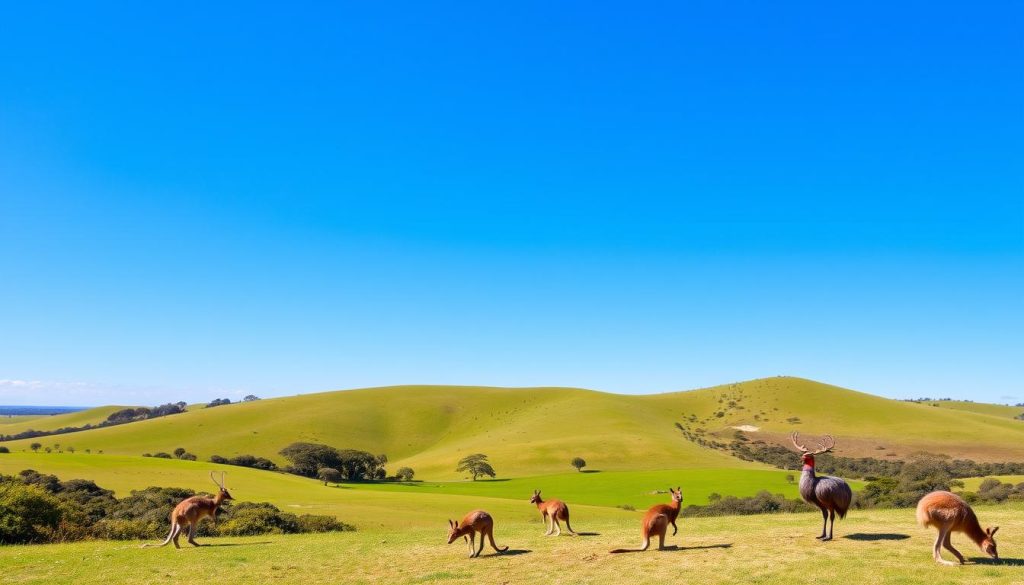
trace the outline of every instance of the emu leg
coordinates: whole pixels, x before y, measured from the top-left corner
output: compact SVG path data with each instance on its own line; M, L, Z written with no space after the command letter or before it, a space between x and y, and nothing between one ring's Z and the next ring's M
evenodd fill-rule
M828 511L822 507L821 510L823 517L823 526L821 535L816 538L820 540L825 540L827 535L826 531L828 519Z

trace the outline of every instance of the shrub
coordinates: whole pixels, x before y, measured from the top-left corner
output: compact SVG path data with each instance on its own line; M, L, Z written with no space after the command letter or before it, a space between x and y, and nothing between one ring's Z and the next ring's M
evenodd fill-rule
M0 485L0 544L16 544L45 542L55 533L62 518L61 506L59 500L38 486L20 483L12 479L6 479Z
M3 454L10 453L10 451L8 447L4 446L0 446L0 454Z
M408 467L402 467L398 469L394 477L399 481L412 481L415 473L414 470Z

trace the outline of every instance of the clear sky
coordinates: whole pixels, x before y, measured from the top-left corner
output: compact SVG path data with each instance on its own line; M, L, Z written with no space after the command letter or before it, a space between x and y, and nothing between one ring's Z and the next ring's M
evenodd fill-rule
M999 402L1024 402L1024 11L1020 2L691 3L337 3L307 4L57 3L16 2L0 6L0 404L149 404L405 383L579 386L626 393L678 390L778 374L798 375L892 397L947 396Z

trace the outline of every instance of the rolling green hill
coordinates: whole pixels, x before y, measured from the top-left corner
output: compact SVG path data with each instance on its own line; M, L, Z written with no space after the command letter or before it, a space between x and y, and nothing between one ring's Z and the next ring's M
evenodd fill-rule
M920 403L933 407L950 409L971 412L1012 419L1024 413L1024 407L996 404L980 403L965 401L959 401L943 400L941 401L927 401Z
M1024 459L1024 422L980 413L891 400L799 378L777 377L692 391L640 396L619 395L572 388L531 388L519 389L437 386L406 386L319 393L193 410L182 414L124 425L40 439L45 446L53 442L110 454L137 455L183 447L203 460L213 455L253 454L284 462L277 452L292 441L309 441L388 454L391 468L411 466L420 478L436 480L462 479L454 470L457 460L468 453L487 452L501 478L568 472L570 458L581 455L594 468L609 471L700 468L764 469L684 440L675 423L683 423L726 441L742 426L748 437L788 444L788 433L796 429L808 435L831 433L838 438L838 455L901 457L921 450L988 461ZM30 440L4 443L13 450L26 449Z
M0 420L0 434L13 435L27 430L48 431L69 427L80 427L87 424L96 425L106 420L109 415L126 407L110 405L93 408L71 413L48 416L33 415L28 417L13 417L9 420L5 418Z

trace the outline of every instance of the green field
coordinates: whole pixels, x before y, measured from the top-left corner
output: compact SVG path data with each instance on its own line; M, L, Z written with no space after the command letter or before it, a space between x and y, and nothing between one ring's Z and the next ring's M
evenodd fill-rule
M208 470L227 471L229 489L236 499L244 501L266 501L286 510L333 515L362 529L414 525L434 525L485 500L518 519L532 518L536 513L528 501L533 489L541 489L545 497L556 497L571 503L574 521L582 523L587 516L623 513L615 507L627 505L640 510L667 500L665 492L669 486L683 486L685 504L707 504L709 494L748 496L764 490L796 498L796 486L787 481L788 472L776 470L724 469L696 469L629 472L570 473L492 481L467 481L324 485L318 481L287 474L197 462L123 456L75 454L11 453L0 457L0 473L13 474L25 469L54 474L62 479L87 478L123 497L132 490L153 486L174 486L208 491L213 488L208 478ZM403 512L399 519L389 513L396 510ZM861 483L851 482L856 490Z
M996 404L980 403L965 401L944 401L930 401L922 402L921 404L939 408L944 408L1012 419L1024 413L1024 407Z
M954 535L953 542L972 563L961 567L937 566L930 557L935 532L916 526L912 510L855 511L836 526L836 541L821 544L813 538L819 526L817 514L788 514L679 520L679 534L666 542L675 550L615 555L607 554L611 548L636 546L639 542L638 513L616 511L596 516L577 528L597 535L545 537L538 517L520 521L494 509L496 542L511 549L509 553L468 559L465 543L445 544L445 525L323 535L269 536L200 540L210 546L177 550L170 548L140 550L137 542L85 542L63 545L0 547L0 566L4 566L4 582L21 585L179 583L186 580L210 580L222 585L273 583L417 584L534 583L602 585L692 583L720 584L957 585L1021 583L1024 579L1024 515L1018 506L977 509L982 524L999 526L1000 563L988 560L963 535Z
M96 425L106 420L109 415L124 408L124 406L102 406L72 413L53 415L31 415L0 418L0 434L11 435L28 430L47 431L69 427L81 427L87 424ZM44 441L48 444L61 441L59 437L45 437L33 440Z
M412 386L320 393L209 408L197 408L183 414L37 440L48 446L53 443L112 454L139 455L183 447L205 461L212 455L253 454L283 462L277 451L293 441L309 441L388 454L393 469L409 465L421 478L444 481L463 478L453 470L460 457L475 452L487 453L500 477L524 477L570 471L569 460L578 455L603 472L666 469L765 469L685 440L674 424L685 423L720 441L730 441L738 426L758 429L745 433L751 438L788 445L788 433L795 429L808 434L832 433L838 437L837 455L899 457L926 450L984 461L1006 461L1024 458L1024 423L1010 418L891 400L798 378L776 377L694 391L641 396L629 396L566 388L509 389L476 387ZM4 443L13 450L25 450L31 440Z

